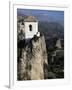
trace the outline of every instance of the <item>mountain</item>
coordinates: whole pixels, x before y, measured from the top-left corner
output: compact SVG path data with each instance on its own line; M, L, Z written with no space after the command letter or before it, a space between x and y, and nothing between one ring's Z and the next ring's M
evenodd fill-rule
M60 78L64 78L64 29L63 25L59 24L58 22L54 22L40 21L38 23L38 31L39 31L42 36L43 34L42 38L41 36L38 38L34 38L30 40L31 41L26 44L24 40L24 33L20 31L20 23L21 25L24 21L24 19L28 16L18 16L17 19L17 29L18 33L17 31L18 47L18 66L17 71L18 69L17 77L18 75L18 80L33 80L38 79L36 80L41 79L51 79ZM56 44L58 43L58 47L59 46L62 48L57 47ZM60 39L60 41L61 42L56 42L59 41Z
M53 37L58 36L56 37L63 38L64 36L64 27L58 23L56 22L39 22L39 23L38 27L40 32L44 34L45 38L46 39L50 37Z

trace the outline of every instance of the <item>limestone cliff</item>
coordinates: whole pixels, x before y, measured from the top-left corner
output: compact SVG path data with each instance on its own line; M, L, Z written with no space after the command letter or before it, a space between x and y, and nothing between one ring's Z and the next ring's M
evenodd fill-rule
M18 75L18 80L35 80L44 79L45 77L45 69L44 65L47 65L48 66L47 56L46 47L44 36L43 35L39 37L36 36L27 42L25 41L23 46L25 47L19 48L18 49L18 61L17 66L18 64L17 68L18 72L17 75L18 73L17 77Z

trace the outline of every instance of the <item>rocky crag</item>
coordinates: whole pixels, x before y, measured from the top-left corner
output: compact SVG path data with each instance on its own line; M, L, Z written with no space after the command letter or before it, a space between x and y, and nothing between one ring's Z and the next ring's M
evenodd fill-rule
M28 40L23 40L19 42L18 43L18 56L17 71L18 69L17 74L17 79L20 80L37 80L44 79L48 77L47 66L48 68L48 62L47 58L48 58L47 54L46 47L45 39L43 35L39 36L41 37L34 36L32 39Z

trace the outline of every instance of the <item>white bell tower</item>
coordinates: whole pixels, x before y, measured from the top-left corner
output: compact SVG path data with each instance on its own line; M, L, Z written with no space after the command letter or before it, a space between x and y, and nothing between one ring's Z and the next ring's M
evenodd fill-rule
M38 20L33 16L28 16L24 21L25 34L25 39L27 39L34 38L32 37L38 33Z

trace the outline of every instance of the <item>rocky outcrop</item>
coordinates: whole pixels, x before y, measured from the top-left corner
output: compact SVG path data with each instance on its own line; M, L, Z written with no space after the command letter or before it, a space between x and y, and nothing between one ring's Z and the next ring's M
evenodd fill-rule
M61 40L59 38L56 43L56 47L60 49L62 48L61 45Z
M18 73L17 77L18 75L18 80L35 80L44 79L45 77L45 66L48 66L47 57L46 46L44 36L41 36L39 37L36 36L30 40L27 41L29 42L26 41L23 46L25 47L19 48L18 49L18 61L17 66L18 64L17 68L18 72L17 75Z

